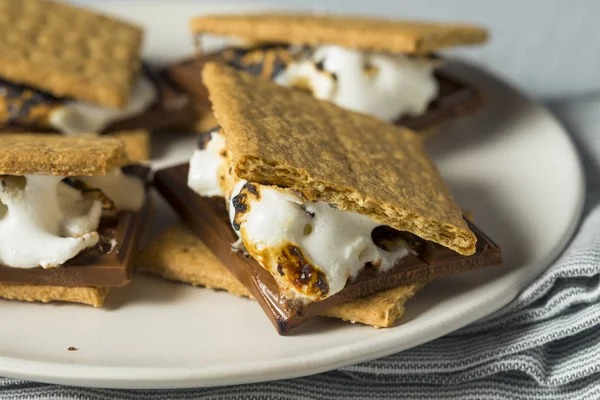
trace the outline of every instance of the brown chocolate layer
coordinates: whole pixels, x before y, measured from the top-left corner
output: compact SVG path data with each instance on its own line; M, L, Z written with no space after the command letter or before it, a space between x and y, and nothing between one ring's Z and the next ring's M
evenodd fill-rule
M188 94L180 89L164 74L152 73L148 72L147 74L155 84L158 94L157 102L141 114L111 123L103 132L112 132L139 129L145 129L151 131L159 131L169 129L185 129L191 127L195 122L197 118L197 113L195 108L195 104Z
M329 306L362 297L405 284L428 280L486 266L499 264L501 260L500 249L476 227L469 225L478 237L476 254L468 257L462 256L441 246L428 243L419 257L409 256L400 260L397 265L385 272L377 272L376 268L365 268L353 282L347 284L342 291L320 302L305 303L285 298L272 275L254 260L232 251L231 246L238 238L231 227L223 199L219 198L203 198L187 187L188 163L156 171L154 185L176 211L182 219L207 245L221 261L252 294L257 300L279 333L283 334L298 326L308 319L317 315Z
M101 237L101 243L93 248L86 250L60 267L45 269L40 267L28 269L16 268L0 265L0 283L25 284L34 284L58 286L71 286L114 287L123 286L129 283L134 265L134 257L143 222L147 219L149 211L149 191L146 189L146 203L139 212L123 211L113 218L103 218L98 231ZM124 168L125 173L137 176L147 182L150 169L139 165L133 165ZM113 249L110 243L114 239L116 244Z
M419 131L442 124L458 116L464 115L476 110L483 104L483 97L481 92L477 89L441 70L436 70L435 75L439 85L439 94L432 102L425 113L419 116L411 117L403 117L396 120L395 124L407 127L414 130ZM179 62L170 66L166 72L170 78L193 96L199 109L206 110L205 112L212 112L207 91L201 79L201 70L206 63L211 61L218 62L225 62L229 61L223 55L226 50ZM247 70L258 74L259 69L255 65L251 65ZM238 66L235 62L232 66Z

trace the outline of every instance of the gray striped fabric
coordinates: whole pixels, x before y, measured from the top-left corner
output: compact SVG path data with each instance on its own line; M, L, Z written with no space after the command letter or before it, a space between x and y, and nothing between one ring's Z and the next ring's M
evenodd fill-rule
M586 164L588 197L582 223L572 242L562 256L535 282L507 307L477 323L435 341L404 352L377 360L310 377L267 383L217 388L159 391L140 391L89 389L57 386L0 378L0 399L186 399L377 399L381 398L422 399L600 399L600 272L600 99L560 104L551 106L572 133Z

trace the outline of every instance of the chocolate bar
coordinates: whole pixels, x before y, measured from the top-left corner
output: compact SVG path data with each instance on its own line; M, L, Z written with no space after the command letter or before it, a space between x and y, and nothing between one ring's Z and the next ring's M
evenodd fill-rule
M418 131L445 123L455 117L474 111L483 103L483 95L478 89L469 85L441 70L435 70L435 76L439 85L439 92L437 98L433 100L424 114L413 117L406 116L397 119L394 123ZM201 80L201 70L206 63L213 61L224 62L233 67L244 70L257 75L261 75L263 70L260 64L256 63L242 65L240 59L244 53L240 49L237 53L234 48L221 51L182 61L169 67L166 72L171 79L191 94L203 109L210 110L210 104L207 90ZM281 60L273 58L268 78L273 76L282 66Z
M143 222L147 219L149 212L149 191L146 190L146 203L139 212L122 211L115 217L102 218L98 232L101 238L100 242L92 248L85 250L60 267L44 269L40 267L28 269L24 268L13 268L0 265L0 283L25 284L33 284L76 287L84 286L103 287L115 287L127 285L131 278L134 262L134 257ZM139 165L132 165L123 168L124 173L137 176L144 181L148 180L150 169Z
M134 129L145 129L151 131L160 131L169 128L177 128L184 129L192 125L195 121L197 117L193 102L188 95L178 88L176 84L169 79L165 74L160 74L149 72L147 74L156 86L158 94L158 101L142 114L111 123L103 132L111 132L124 131Z
M176 211L184 222L190 227L232 273L254 296L280 334L284 334L322 312L328 307L406 284L424 281L457 273L475 268L498 264L502 261L500 249L484 234L470 223L470 228L476 235L478 240L476 253L472 256L462 256L441 246L427 242L420 243L417 256L411 255L401 259L392 269L381 273L374 268L366 267L353 282L349 282L342 291L322 301L306 303L284 297L274 278L253 259L233 251L231 246L238 238L231 226L223 198L203 198L187 187L188 163L157 171L154 178L154 185Z

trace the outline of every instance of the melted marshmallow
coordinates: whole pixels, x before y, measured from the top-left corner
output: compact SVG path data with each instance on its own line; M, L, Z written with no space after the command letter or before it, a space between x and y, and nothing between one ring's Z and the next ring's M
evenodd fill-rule
M220 154L226 149L224 136L217 132L211 132L211 138L203 149L197 149L191 158L187 184L194 191L202 196L210 197L211 196L224 196L223 190L219 183L219 176L218 172L226 159Z
M32 268L40 266L47 268L61 265L84 249L94 246L99 238L96 230L100 221L101 206L99 202L86 199L80 193L61 182L62 177L34 175L24 177L3 176L0 185L0 264L18 268Z
M287 68L275 78L276 82L285 86L308 86L316 98L330 101L344 108L372 115L387 121L392 121L404 115L418 115L425 112L429 104L438 94L438 84L433 73L436 64L426 60L409 57L405 55L395 55L379 53L363 52L331 45L317 48L310 60L304 60L289 64Z
M120 168L115 168L107 174L102 176L84 176L76 178L82 181L88 185L101 190L108 198L112 200L117 210L123 210L138 211L144 203L145 199L145 191L143 181L137 177L123 174Z
M383 250L374 243L371 237L372 230L381 225L368 217L354 212L340 210L332 207L327 202L307 202L298 194L290 190L254 184L260 195L258 200L256 196L246 196L247 212L237 221L240 227L239 234L247 251L277 278L277 249L288 242L294 244L302 250L312 264L325 273L329 287L328 297L344 288L348 279L354 279L367 263L377 265L379 270L383 271L393 266L400 259L412 252L404 246L398 246L392 251ZM233 200L247 182L242 180L236 184L229 203L230 217L234 227L235 208ZM301 296L312 297L302 293L295 293Z
M145 76L142 73L138 78L132 89L128 102L125 109L114 109L79 101L73 101L65 103L62 107L51 113L49 121L51 125L59 131L66 134L95 133L103 131L109 124L115 121L140 114L145 110L156 100L157 96L156 89L152 82Z
M102 213L102 203L96 200L84 199L82 192L61 182L57 187L57 192L59 204L64 217L61 223L61 236L72 237L79 237L96 230L98 226Z
M243 215L238 234L246 250L277 278L278 274L276 258L278 254L264 249L276 250L286 243L292 243L301 249L311 262L325 273L329 287L328 296L342 290L347 280L355 278L367 262L377 266L382 271L394 266L398 260L412 251L403 246L392 251L386 251L376 246L371 237L372 230L381 225L368 217L357 213L335 209L324 202L306 202L300 195L288 190L254 184L260 192L260 201L251 195L247 197L250 201L247 213ZM204 150L196 150L190 161L190 169L188 177L188 186L201 196L224 196L223 190L219 184L219 173L227 159L220 154L225 147L224 135L214 131ZM235 214L235 207L232 203L247 182L243 179L236 184L228 201L230 216L233 225ZM302 297L309 298L312 296L302 293L294 293ZM305 234L305 229L310 224L310 233Z
M30 175L25 177L7 176L0 176L0 264L16 268L56 267L77 255L81 251L97 244L99 237L96 231L102 216L102 202L85 196L80 191L62 182L63 177L40 175ZM104 176L74 177L93 187L98 188L113 201L117 209L137 211L143 205L145 194L143 183L139 178L124 175L119 167Z

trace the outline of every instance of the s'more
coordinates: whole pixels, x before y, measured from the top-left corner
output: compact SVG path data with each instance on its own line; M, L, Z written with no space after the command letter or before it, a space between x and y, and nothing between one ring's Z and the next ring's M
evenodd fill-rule
M475 111L483 102L482 94L477 88L464 82L444 69L444 61L438 53L443 50L459 46L481 44L487 40L487 31L479 26L433 22L390 20L349 16L274 13L268 14L204 15L190 20L190 30L200 44L206 35L232 37L235 43L221 51L205 54L201 53L195 58L178 63L168 69L169 77L195 95L198 109L205 109L199 122L200 132L211 128L217 123L210 113L210 103L200 77L200 71L205 62L216 61L273 80L282 85L310 92L316 98L330 101L341 107L375 116L383 120L411 128L424 134L454 118Z
M176 90L172 84L141 63L141 51L144 33L141 27L122 20L70 5L48 0L0 0L0 30L4 33L0 47L0 132L55 132L73 135L83 133L129 132L127 144L138 143L136 154L147 149L148 132L190 124L195 120L195 113L187 96ZM137 142L131 136L131 131L136 131Z
M0 298L28 301L63 301L102 306L110 288L126 285L130 280L134 254L143 221L146 217L148 199L147 188L148 169L138 165L129 165L123 143L117 139L94 136L69 137L58 135L21 134L0 134Z
M426 153L421 139L411 130L392 125L378 118L340 108L331 102L317 100L307 93L291 90L275 83L217 63L208 63L202 75L220 126L200 137L199 146L189 163L157 171L153 183L197 238L198 260L204 252L200 241L261 306L279 333L286 333L314 316L323 314L353 320L352 316L331 313L331 308L360 304L360 309L379 306L370 296L384 296L395 289L402 293L414 293L420 285L432 279L501 263L500 249L483 232L463 218L461 210ZM201 279L214 279L210 286L228 289L231 283L218 283L223 274L192 272L165 265L142 268L172 278L202 285ZM399 296L394 302L400 310L409 296ZM198 270L210 263L199 260Z

